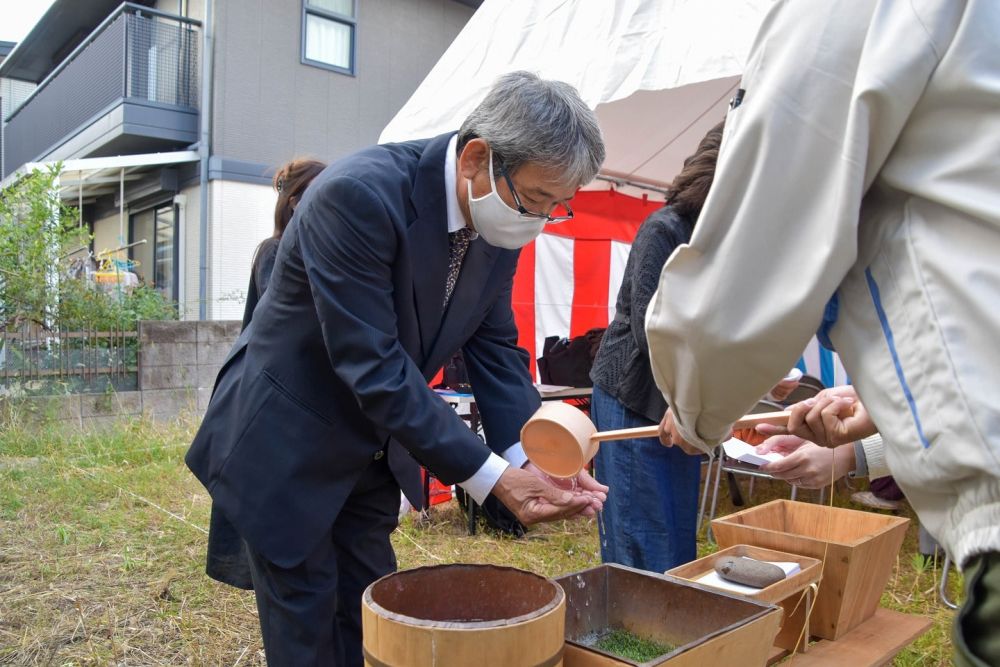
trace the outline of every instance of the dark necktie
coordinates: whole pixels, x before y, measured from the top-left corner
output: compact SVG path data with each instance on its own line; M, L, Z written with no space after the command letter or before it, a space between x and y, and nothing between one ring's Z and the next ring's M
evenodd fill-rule
M453 292L459 275L464 257L471 241L472 230L467 227L463 227L462 229L449 233L449 262L444 301L444 307L446 308Z

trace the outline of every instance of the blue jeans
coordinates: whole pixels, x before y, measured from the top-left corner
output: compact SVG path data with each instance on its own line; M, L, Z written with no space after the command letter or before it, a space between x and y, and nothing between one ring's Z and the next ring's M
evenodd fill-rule
M597 480L611 487L599 526L602 560L659 573L696 558L696 529L700 475L700 457L687 455L678 447L664 448L655 437L602 443L594 460ZM594 386L590 415L600 431L651 425L649 420L631 411L604 390Z

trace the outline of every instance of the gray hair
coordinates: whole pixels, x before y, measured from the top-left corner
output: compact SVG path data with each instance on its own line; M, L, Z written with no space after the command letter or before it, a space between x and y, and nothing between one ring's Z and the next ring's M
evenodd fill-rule
M470 139L483 138L493 150L494 159L500 158L510 174L528 162L559 170L568 182L581 186L591 181L596 175L605 157L603 137L595 114L583 101L574 87L561 81L545 80L530 72L516 71L500 77L485 98L463 122L458 134L458 151L462 150Z

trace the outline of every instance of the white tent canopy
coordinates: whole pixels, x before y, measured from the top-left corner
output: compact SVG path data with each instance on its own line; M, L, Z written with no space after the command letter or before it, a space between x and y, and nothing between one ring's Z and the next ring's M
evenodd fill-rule
M381 143L433 136L457 128L502 73L523 69L573 84L600 119L607 146L607 155L603 175L661 186L669 183L707 130L724 117L755 33L772 0L540 0L530 1L486 0L379 138Z

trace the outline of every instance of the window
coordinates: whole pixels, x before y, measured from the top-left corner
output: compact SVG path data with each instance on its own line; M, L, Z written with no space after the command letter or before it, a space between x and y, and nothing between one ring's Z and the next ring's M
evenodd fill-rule
M302 55L302 62L344 73L353 75L355 70L356 0L303 0Z
M133 215L130 221L130 243L146 240L144 244L134 246L129 250L131 259L137 261L137 266L133 269L143 283L154 288L170 301L176 302L178 298L178 283L177 268L178 264L177 231L177 218L174 205L168 203Z

